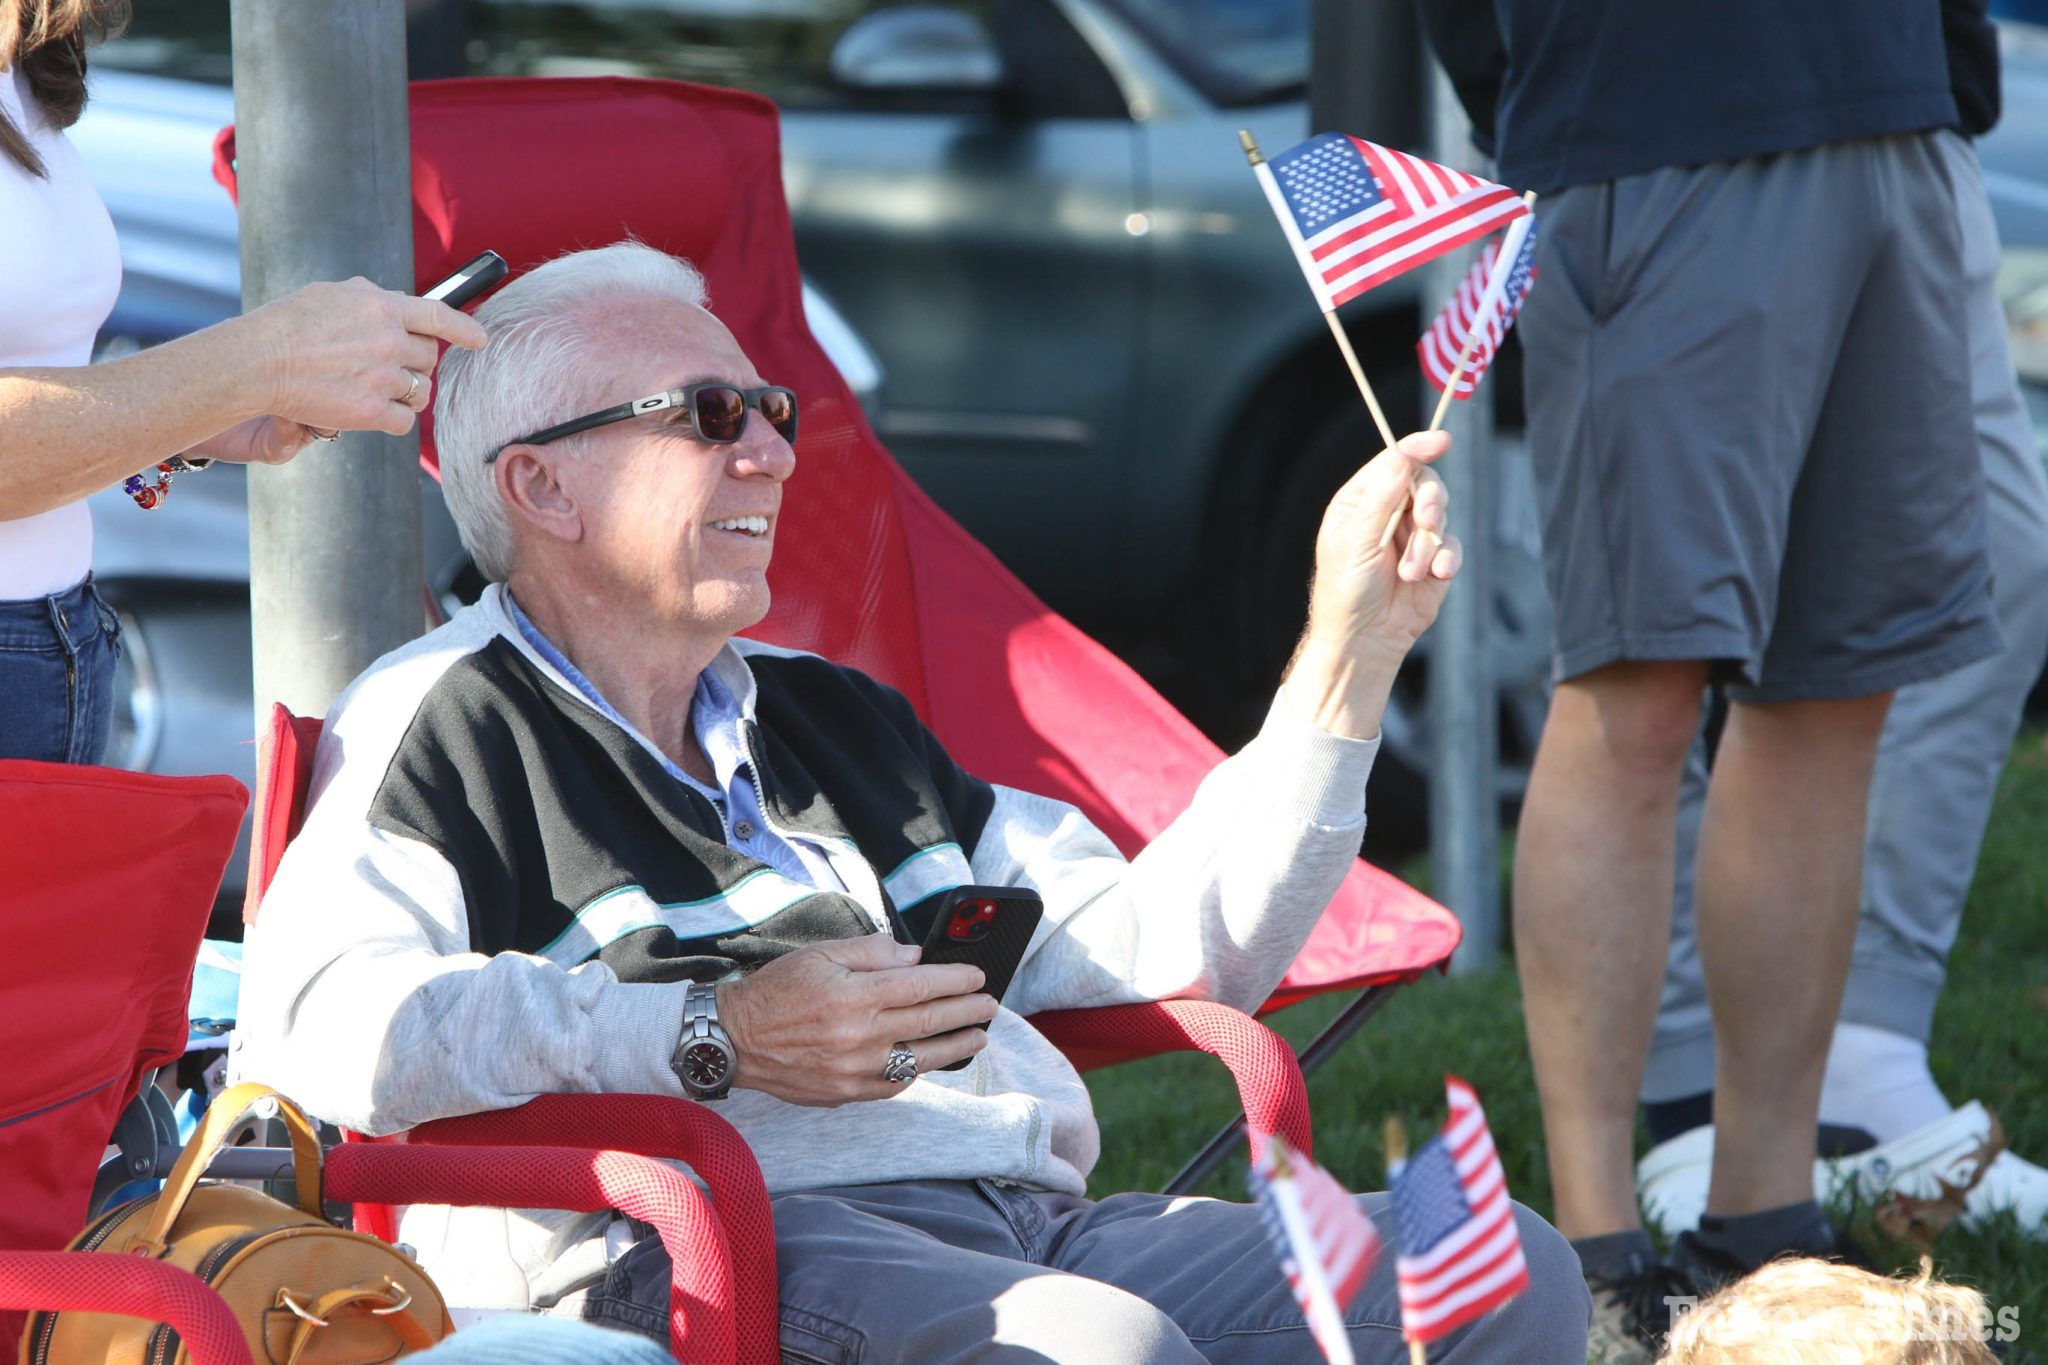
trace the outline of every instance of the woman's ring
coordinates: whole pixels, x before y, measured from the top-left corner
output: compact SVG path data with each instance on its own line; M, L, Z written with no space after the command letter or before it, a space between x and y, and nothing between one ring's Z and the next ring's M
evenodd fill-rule
M891 1050L883 1070L884 1079L894 1083L906 1085L915 1080L918 1074L918 1063L915 1053L908 1049L899 1047Z
M417 372L406 369L409 381L407 389L398 401L404 406L411 407L414 401L419 395L422 384L422 376Z

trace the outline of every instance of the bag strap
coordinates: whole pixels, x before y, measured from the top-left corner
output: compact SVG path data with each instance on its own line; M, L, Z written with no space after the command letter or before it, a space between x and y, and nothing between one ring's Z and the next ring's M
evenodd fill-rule
M287 1288L278 1290L277 1303L300 1318L284 1357L284 1365L293 1365L319 1329L332 1325L332 1318L343 1309L359 1304L368 1305L368 1314L384 1319L394 1334L412 1351L424 1351L436 1343L436 1337L411 1311L412 1293L389 1277L377 1285L346 1287L320 1295L309 1305L299 1303Z
M169 1174L147 1230L124 1249L131 1254L162 1256L173 1227L210 1161L225 1142L232 1128L260 1101L273 1097L290 1133L298 1207L307 1214L325 1223L321 1202L321 1148L313 1125L296 1105L266 1085L246 1081L229 1088L212 1101L193 1136Z

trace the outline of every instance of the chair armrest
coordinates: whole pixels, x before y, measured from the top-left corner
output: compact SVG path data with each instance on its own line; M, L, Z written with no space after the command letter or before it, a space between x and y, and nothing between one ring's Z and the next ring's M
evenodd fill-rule
M538 1145L605 1148L686 1163L704 1180L728 1242L738 1294L738 1342L743 1361L779 1360L778 1283L772 1214L760 1168L739 1132L708 1105L671 1097L634 1095L547 1095L516 1108L437 1121L410 1130L409 1142L471 1146Z
M346 1144L327 1153L323 1180L325 1197L343 1201L559 1208L586 1212L613 1209L654 1226L671 1255L670 1347L677 1359L732 1365L736 1360L734 1276L722 1231L705 1195L681 1172L658 1161L624 1152L553 1147L504 1147L491 1150L408 1144Z
M251 1356L242 1327L219 1295L192 1273L160 1261L96 1252L40 1251L0 1251L0 1308L116 1314L168 1323L197 1365L251 1365Z
M1254 1160L1267 1133L1278 1133L1303 1156L1312 1156L1311 1122L1305 1082L1291 1046L1271 1029L1232 1007L1212 1002L1181 1000L1040 1013L1028 1021L1060 1049L1158 1052L1200 1050L1218 1057L1231 1071L1239 1091Z

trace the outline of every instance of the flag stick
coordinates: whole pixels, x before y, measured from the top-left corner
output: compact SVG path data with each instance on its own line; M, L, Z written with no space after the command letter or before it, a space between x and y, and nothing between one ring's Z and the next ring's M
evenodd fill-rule
M1440 397L1428 430L1440 430L1457 387L1462 380L1478 342L1492 317L1497 315L1507 276L1526 236L1531 219L1525 215L1510 225L1499 254L1450 381ZM1411 479L1409 495L1389 519L1379 543L1382 550L1391 544L1401 519L1410 506L1416 483ZM1532 207L1536 196L1532 190L1522 197L1525 208Z
M1476 326L1468 336L1458 358L1451 381L1440 396L1428 428L1429 432L1440 430L1446 417L1457 386L1461 380L1479 340L1479 331Z
M1287 1150L1283 1139L1270 1138L1278 1152L1271 1190L1274 1205L1293 1249L1295 1266L1307 1295L1307 1312L1322 1329L1311 1331L1330 1365L1355 1365L1346 1329L1316 1249L1295 1181L1287 1171L1285 1161Z
M1397 442L1395 436L1335 311L1328 311L1323 314L1373 419L1386 448L1392 448Z
M1407 1140L1404 1127L1399 1117L1390 1114L1383 1123L1383 1143L1389 1182L1397 1179L1408 1158Z
M1528 229L1518 232L1511 224L1492 273L1450 381L1441 395L1428 430L1440 430L1456 391L1463 378L1486 326L1498 313L1506 276L1501 272L1512 270L1515 256L1519 254ZM1537 195L1532 190L1523 196L1524 207L1532 209ZM1526 218L1517 221L1526 223Z
M1407 1140L1404 1127L1399 1117L1390 1115L1385 1120L1383 1126L1383 1143L1390 1187L1405 1166L1408 1156ZM1426 1349L1424 1343L1410 1339L1408 1343L1410 1365L1427 1365Z

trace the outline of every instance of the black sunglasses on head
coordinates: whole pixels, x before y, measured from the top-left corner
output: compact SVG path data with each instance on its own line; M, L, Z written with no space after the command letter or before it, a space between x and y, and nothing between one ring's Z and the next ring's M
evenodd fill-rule
M486 457L485 464L492 463L510 444L545 444L595 427L666 410L678 410L696 438L711 444L732 444L740 441L750 408L758 410L780 436L793 444L798 431L797 398L793 390L775 385L746 389L719 381L708 381L644 397L554 425L506 444Z

